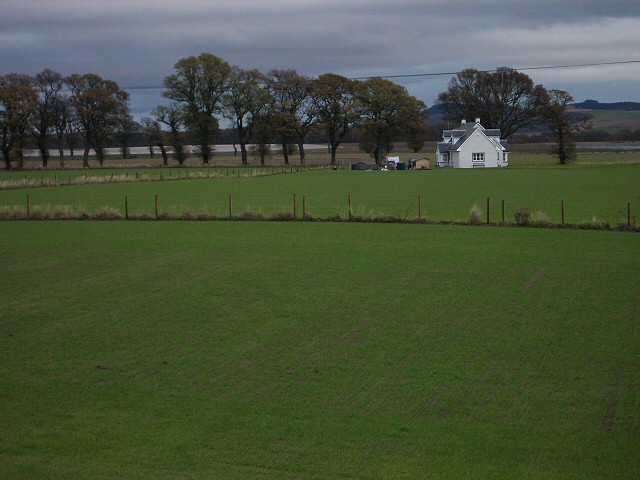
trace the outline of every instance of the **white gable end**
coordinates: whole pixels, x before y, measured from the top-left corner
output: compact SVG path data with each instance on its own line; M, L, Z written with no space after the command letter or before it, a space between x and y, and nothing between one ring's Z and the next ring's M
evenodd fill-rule
M436 152L439 166L446 166L458 168L496 167L508 165L508 150L496 134L500 130L485 130L476 118L476 123L472 125L463 122L459 129L453 130L447 130L443 132L443 141L438 144Z

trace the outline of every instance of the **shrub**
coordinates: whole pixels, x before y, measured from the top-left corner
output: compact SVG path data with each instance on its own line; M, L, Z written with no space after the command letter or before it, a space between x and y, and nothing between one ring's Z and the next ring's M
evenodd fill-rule
M114 220L121 219L122 217L119 210L115 208L107 206L104 206L97 210L97 211L93 216L94 219L103 220Z
M591 218L593 219L581 221L577 226L582 229L586 229L607 230L611 228L609 222L597 219L595 216Z
M477 205L474 205L471 209L468 223L471 225L479 225L481 222L481 212Z
M526 205L513 210L516 224L520 226L525 226L530 224L531 220L531 213Z
M530 222L532 225L539 226L546 226L550 224L551 222L549 216L544 212L539 211L532 214Z

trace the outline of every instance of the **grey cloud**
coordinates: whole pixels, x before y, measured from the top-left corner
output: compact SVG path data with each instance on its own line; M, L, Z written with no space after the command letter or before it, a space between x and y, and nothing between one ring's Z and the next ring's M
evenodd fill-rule
M303 73L315 75L329 71L351 76L454 71L469 67L481 68L598 62L639 59L635 51L640 39L640 1L587 2L575 0L549 1L450 0L446 2L431 0L350 0L306 1L302 0L170 1L152 0L96 2L85 0L52 0L44 1L4 0L0 20L0 74L12 71L35 73L47 67L66 73L94 72L117 81L122 85L159 85L179 58L208 51L244 68L294 68ZM602 69L570 73L558 70L534 74L558 88L587 90L590 84L601 88ZM449 77L403 80L411 92L430 103L445 86ZM638 66L604 70L619 76L619 84L609 77L609 95L631 100L639 93L629 88L628 78L638 75Z

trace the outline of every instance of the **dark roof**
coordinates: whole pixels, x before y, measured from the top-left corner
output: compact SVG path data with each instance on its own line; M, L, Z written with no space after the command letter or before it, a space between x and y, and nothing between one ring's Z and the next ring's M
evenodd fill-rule
M352 163L351 166L351 170L371 170L376 169L376 165L371 165L364 163L366 162L358 161L360 162Z
M467 123L461 124L458 128L458 130L468 131L469 130L475 129L476 122L468 122Z
M504 147L506 152L507 152L511 151L509 149L507 140L500 140L500 144Z
M485 129L484 131L485 135L490 136L495 136L500 137L501 134L500 129Z
M437 144L437 151L440 153L445 153L448 149L448 148L451 144L447 142L441 142Z

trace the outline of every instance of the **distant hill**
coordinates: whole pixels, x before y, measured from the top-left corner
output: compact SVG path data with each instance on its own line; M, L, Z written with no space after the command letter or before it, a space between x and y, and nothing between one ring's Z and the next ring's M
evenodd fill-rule
M625 102L603 103L593 100L586 100L586 101L569 105L567 112L572 121L578 121L585 116L591 119L593 130L601 130L610 133L614 133L626 130L636 130L640 129L640 102ZM444 111L441 105L436 104L429 108L429 115L428 124L433 125L443 122ZM523 130L522 133L540 132L545 130L545 126L540 126L530 129Z
M605 103L601 103L595 100L587 100L583 102L571 104L572 107L576 109L599 110L626 111L640 111L640 103L636 102L625 102Z

